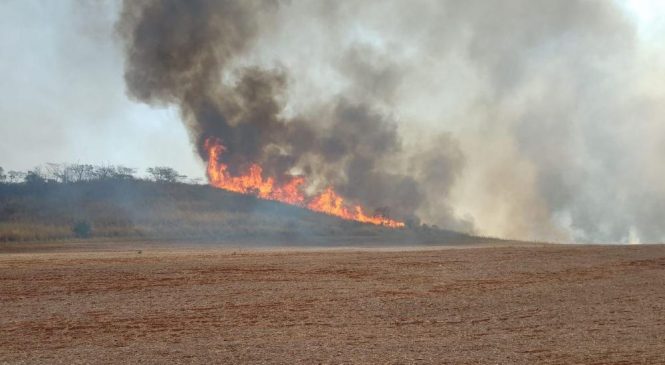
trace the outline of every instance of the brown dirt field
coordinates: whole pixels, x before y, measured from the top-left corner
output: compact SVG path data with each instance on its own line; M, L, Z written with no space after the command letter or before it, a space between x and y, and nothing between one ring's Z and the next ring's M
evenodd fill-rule
M68 364L79 363L286 363L338 363L571 364L665 364L665 246L545 246L424 250L260 250L236 252L229 250L153 250L118 252L21 253L0 255L0 363Z

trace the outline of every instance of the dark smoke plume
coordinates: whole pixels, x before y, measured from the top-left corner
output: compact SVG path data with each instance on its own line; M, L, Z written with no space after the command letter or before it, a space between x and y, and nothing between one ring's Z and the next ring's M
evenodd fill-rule
M662 42L647 38L621 2L605 0L524 0L304 1L155 1L126 1L118 28L126 43L126 81L130 96L148 104L178 106L200 156L207 158L201 146L207 137L219 137L229 150L221 157L235 171L243 171L251 162L263 165L266 174L279 178L291 174L306 174L310 193L331 185L341 194L356 203L391 213L395 218L420 218L426 223L489 235L525 239L589 242L649 242L665 240L665 173L662 161L665 154L664 92L658 81L664 72Z
M178 106L201 157L207 159L204 143L210 137L219 138L227 149L221 161L229 165L232 173L243 172L251 163L259 163L264 169L264 174L279 179L294 173L304 174L314 189L332 186L342 195L354 202L401 219L413 218L426 199L427 190L416 178L405 173L401 167L406 159L397 123L369 98L353 97L358 90L383 86L383 94L389 96L400 78L386 78L392 70L362 63L362 50L352 50L343 67L353 80L348 96L337 96L319 103L319 107L284 117L289 79L293 76L290 70L278 66L269 68L244 64L244 55L263 34L269 33L281 5L275 1L162 0L144 2L126 1L118 29L126 41L126 82L129 94L140 101L151 104L174 104ZM462 163L447 163L443 158L444 168L461 169ZM452 170L442 183L449 185L457 174ZM423 162L432 165L438 158L429 155ZM426 182L433 176L420 171ZM447 188L441 187L439 196L447 195Z

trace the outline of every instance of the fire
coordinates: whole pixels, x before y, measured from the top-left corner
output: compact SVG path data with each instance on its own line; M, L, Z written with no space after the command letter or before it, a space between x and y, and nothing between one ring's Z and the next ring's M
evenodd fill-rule
M219 163L219 156L225 151L225 147L221 143L208 140L205 146L209 154L209 158L207 170L210 184L215 187L226 190L244 194L252 194L264 199L274 200L294 205L299 205L303 204L305 199L303 195L300 191L300 186L305 183L303 177L293 177L287 182L281 186L277 186L273 178L264 179L262 175L262 168L257 164L252 164L246 174L241 176L230 176L227 165Z
M257 164L252 164L244 175L233 176L229 173L227 165L219 162L219 157L224 153L225 148L218 139L208 139L205 143L205 147L208 152L207 174L211 185L218 188L243 194L254 195L263 199L273 200L293 205L301 206L311 210L350 220L396 228L404 227L404 223L378 215L368 215L360 205L348 205L332 188L328 188L324 191L312 197L306 197L301 188L305 183L305 178L298 176L291 176L286 182L279 184L272 177L264 178L261 166Z
M404 223L380 216L371 216L366 214L361 206L356 205L348 208L344 202L343 198L336 194L332 188L327 188L325 191L311 199L307 206L308 209L340 217L344 219L351 220L396 228L399 227L404 227Z

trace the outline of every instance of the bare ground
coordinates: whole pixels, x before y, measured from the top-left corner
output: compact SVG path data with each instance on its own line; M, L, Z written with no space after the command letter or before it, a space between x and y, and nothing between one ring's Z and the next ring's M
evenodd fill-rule
M116 252L0 253L0 363L68 364L77 363L380 363L597 364L665 363L665 246L537 246L488 248L407 250L242 250L158 250Z

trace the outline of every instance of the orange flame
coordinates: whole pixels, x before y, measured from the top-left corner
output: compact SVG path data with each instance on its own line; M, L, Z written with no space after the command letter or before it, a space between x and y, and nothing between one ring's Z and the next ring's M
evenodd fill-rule
M378 215L372 216L366 214L361 206L357 205L354 206L349 209L344 202L343 198L336 194L332 188L327 188L326 190L313 198L307 205L308 209L340 217L344 219L351 220L396 228L400 227L404 227L404 223L387 218Z
M311 210L339 217L343 219L356 221L395 228L404 227L404 223L378 215L368 215L360 205L349 206L345 203L343 198L336 194L331 187L319 194L307 199L301 190L301 186L305 183L305 178L298 176L290 177L286 182L280 185L271 177L263 179L263 171L260 165L252 164L244 175L233 176L229 173L227 165L219 162L219 158L226 149L218 139L211 139L206 140L204 147L208 152L208 159L207 172L210 183L214 187L234 192L256 196L263 199L274 200L293 205L305 207Z

